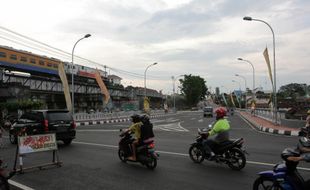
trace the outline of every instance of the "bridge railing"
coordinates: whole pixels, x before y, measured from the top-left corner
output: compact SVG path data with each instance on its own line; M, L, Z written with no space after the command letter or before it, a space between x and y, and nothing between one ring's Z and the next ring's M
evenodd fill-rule
M104 113L100 112L96 113L75 113L74 116L75 121L92 121L105 120L118 119L122 119L129 118L131 115L136 114L143 114L143 112L141 111L119 111L121 112ZM151 110L151 113L149 114L153 115L164 114L164 110Z
M292 119L286 119L285 116L285 111L279 111L277 112L278 124L280 125L287 126L285 127L299 128L305 126L305 122L304 120ZM271 122L274 122L274 113L272 110L268 109L256 109L255 112L255 116L262 118ZM245 110L242 111L245 111L251 114L251 110L249 109Z

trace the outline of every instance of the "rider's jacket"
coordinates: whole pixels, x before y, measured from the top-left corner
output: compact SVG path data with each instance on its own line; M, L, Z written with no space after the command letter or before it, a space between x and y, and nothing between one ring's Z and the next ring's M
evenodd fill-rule
M211 131L209 132L209 136L213 136L213 135L217 134L217 135L214 140L219 143L229 140L229 133L230 127L229 123L226 118L225 120L223 117L223 119L219 119L215 124Z
M141 130L142 122L138 122L133 124L129 127L129 130L133 132L135 137L135 139L140 139L141 137Z

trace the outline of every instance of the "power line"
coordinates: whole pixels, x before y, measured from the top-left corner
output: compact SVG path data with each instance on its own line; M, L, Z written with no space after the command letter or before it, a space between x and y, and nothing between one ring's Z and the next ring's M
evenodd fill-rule
M4 34L8 36L8 38L1 36L0 37L1 38L8 41L36 50L41 52L45 52L54 55L61 56L59 57L70 59L72 55L69 53L58 48L56 48L47 44L34 39L24 35L16 32L4 27L0 26L0 29L4 30L6 33ZM95 65L101 67L101 68L106 67L114 71L115 72L134 77L138 78L142 78L145 76L144 75L119 69L107 66L85 58L80 57L75 55L75 59L76 58L80 61L82 61L85 66L85 62L88 65L90 63ZM157 79L163 79L163 77L148 75L148 78ZM29 43L29 42L33 45L31 46L24 44L25 43ZM23 42L23 43L16 41L16 39ZM12 38L16 38L14 39L12 41Z

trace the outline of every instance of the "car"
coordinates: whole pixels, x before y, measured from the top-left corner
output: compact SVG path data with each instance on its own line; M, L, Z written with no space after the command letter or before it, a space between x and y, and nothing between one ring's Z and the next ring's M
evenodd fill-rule
M213 117L213 107L211 107L207 106L209 107L204 107L203 110L203 116L205 117L209 116Z
M31 135L51 133L55 133L56 137L56 140L60 140L64 142L65 146L71 144L72 140L75 139L76 133L76 125L71 113L67 110L34 110L23 114L11 127L9 134L9 139L12 144L17 144L17 137L23 128L27 135Z

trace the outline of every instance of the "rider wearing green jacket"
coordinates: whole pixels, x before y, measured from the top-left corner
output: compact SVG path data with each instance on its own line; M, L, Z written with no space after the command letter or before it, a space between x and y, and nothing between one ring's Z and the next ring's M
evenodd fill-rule
M209 154L211 159L215 156L214 152L213 151L216 147L217 145L221 143L229 140L229 134L230 126L228 121L224 117L226 116L226 112L227 113L225 108L220 107L215 111L216 115L216 122L214 125L214 126L210 132L209 130L208 136L212 136L216 135L213 139L209 139L207 140L203 143L206 154Z

